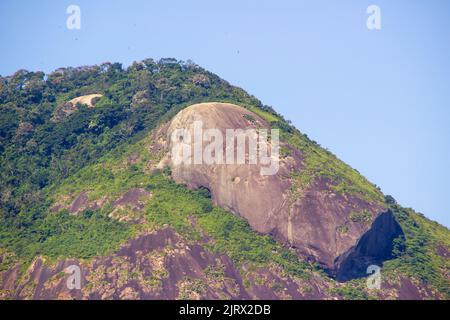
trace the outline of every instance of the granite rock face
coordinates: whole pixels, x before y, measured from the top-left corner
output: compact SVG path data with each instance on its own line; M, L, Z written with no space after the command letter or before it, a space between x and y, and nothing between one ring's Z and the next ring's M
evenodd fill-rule
M253 229L264 234L269 234L282 243L295 249L299 255L313 260L319 263L340 279L345 280L364 275L369 262L380 262L389 257L386 253L393 240L401 231L399 226L383 206L354 196L337 194L330 186L330 181L325 178L317 178L305 190L301 190L302 197L294 196L292 174L303 169L303 157L302 152L285 143L280 142L280 147L290 149L289 156L279 158L279 168L275 175L261 175L262 163L249 164L250 143L246 145L246 160L244 164L228 163L194 163L194 143L195 127L201 121L203 133L208 129L218 129L225 138L227 129L258 130L267 129L270 135L270 125L256 114L240 106L223 103L204 103L191 106L179 112L163 130L167 155L160 163L160 167L170 166L174 180L191 188L209 188L214 203L245 218ZM173 132L181 129L187 130L185 135L192 137L183 141L191 148L192 162L186 163L175 160L174 145L184 139ZM354 221L351 215L355 212L365 212L366 221ZM227 145L224 138L223 154L226 154L227 148L237 148L237 144ZM215 140L209 139L205 144Z

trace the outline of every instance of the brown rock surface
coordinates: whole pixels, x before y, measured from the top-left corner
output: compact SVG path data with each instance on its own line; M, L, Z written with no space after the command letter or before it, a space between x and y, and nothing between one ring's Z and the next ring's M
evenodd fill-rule
M171 154L173 145L172 134L176 129L187 129L194 136L194 121L202 121L204 129L219 129L225 138L225 129L270 129L269 124L257 115L239 106L225 103L204 103L191 106L179 112L165 128L168 155L160 162L160 167L167 165L171 166L174 180L191 188L205 187L211 191L214 203L247 219L253 229L264 234L271 234L280 241L296 248L300 255L313 258L335 274L341 266L350 264L343 262L344 256L360 261L381 261L389 257L385 251L379 256L369 256L380 253L366 248L355 250L361 237L372 229L372 224L385 209L378 205L350 195L343 196L334 192L326 178L316 179L307 190L301 190L302 197L294 197L291 191L292 184L291 173L302 170L302 153L287 144L279 143L292 151L290 156L280 159L279 171L274 175L261 175L261 164L197 164L175 163ZM385 232L385 239L382 234L380 239L386 242L382 247L388 248L397 229L391 213L387 213L387 218L380 221L386 224L378 229ZM351 212L367 212L371 221L365 223L351 220ZM362 260L354 253L349 255L349 251L370 254ZM357 272L363 272L361 264ZM194 149L193 138L190 147ZM340 232L344 225L346 232Z
M51 263L43 257L36 257L29 266L17 264L7 270L0 271L0 299L60 299L64 300L79 299L235 299L343 299L335 290L343 285L312 272L309 277L305 278L285 275L277 266L254 267L250 268L246 265L236 265L227 255L215 254L207 250L206 242L191 243L168 227L138 237L129 241L113 254L86 261L66 259ZM377 291L378 296L387 299L412 299L441 298L426 283L418 282L413 284L407 277L393 280L383 280L383 290ZM81 288L68 289L67 282L71 274L68 267L79 266L81 278Z

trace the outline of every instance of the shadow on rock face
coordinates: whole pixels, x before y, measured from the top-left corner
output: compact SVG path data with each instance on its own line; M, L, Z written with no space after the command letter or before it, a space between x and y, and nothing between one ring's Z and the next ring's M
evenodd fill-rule
M335 264L335 276L338 281L346 281L367 276L367 268L371 265L377 265L381 267L382 263L387 260L392 259L393 241L398 237L403 235L403 231L395 219L393 214L390 210L379 215L373 223L372 227L362 236L355 246L351 248L346 252L337 258Z

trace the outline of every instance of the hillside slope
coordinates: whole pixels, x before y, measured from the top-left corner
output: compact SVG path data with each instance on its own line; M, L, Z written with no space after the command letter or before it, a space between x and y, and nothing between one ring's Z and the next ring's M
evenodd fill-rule
M195 65L166 59L156 62L149 59L124 69L118 64L56 70L45 79L43 73L20 71L10 77L0 78L0 192L0 297L5 298L164 299L186 298L237 299L318 299L351 298L361 299L432 298L448 299L450 236L448 229L398 205L392 197L384 195L361 175L294 128L271 108L263 105L255 98ZM239 182L250 178L248 169L233 175L225 184L214 184L214 175L206 175L210 180L196 180L200 173L184 175L174 166L158 166L168 153L164 133L179 111L197 102L227 102L243 107L248 117L238 117L237 123L250 126L256 123L281 130L282 157L286 163L286 181L270 181L239 200ZM248 210L264 200L258 194L279 185L280 196L289 193L289 209L268 210L283 218L264 224L258 224L265 205L256 210ZM362 258L372 257L371 263L383 264L381 289L369 290L362 276L365 268L354 266ZM82 290L67 290L65 269L71 265L81 266ZM55 117L64 106L78 97L96 94L95 108L79 103L69 114ZM401 229L393 234L381 257L372 250L380 244L376 235L386 235L386 226L398 224ZM376 223L384 211L392 218ZM365 236L371 229L374 236Z

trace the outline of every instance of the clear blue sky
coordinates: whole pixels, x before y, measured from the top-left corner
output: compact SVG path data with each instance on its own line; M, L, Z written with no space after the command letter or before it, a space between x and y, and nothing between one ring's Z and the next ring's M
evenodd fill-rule
M303 131L358 170L405 206L409 206L450 227L450 1L390 0L376 0L244 1L138 1L74 0L68 1L0 0L0 74L6 76L21 68L48 72L58 67L96 64L106 61L128 63L146 58L173 57L184 60L191 59L232 83L241 87L276 109ZM75 31L66 29L66 7L71 4L79 5L82 13L82 30ZM366 9L371 3L381 7L382 28L379 32L366 29Z

